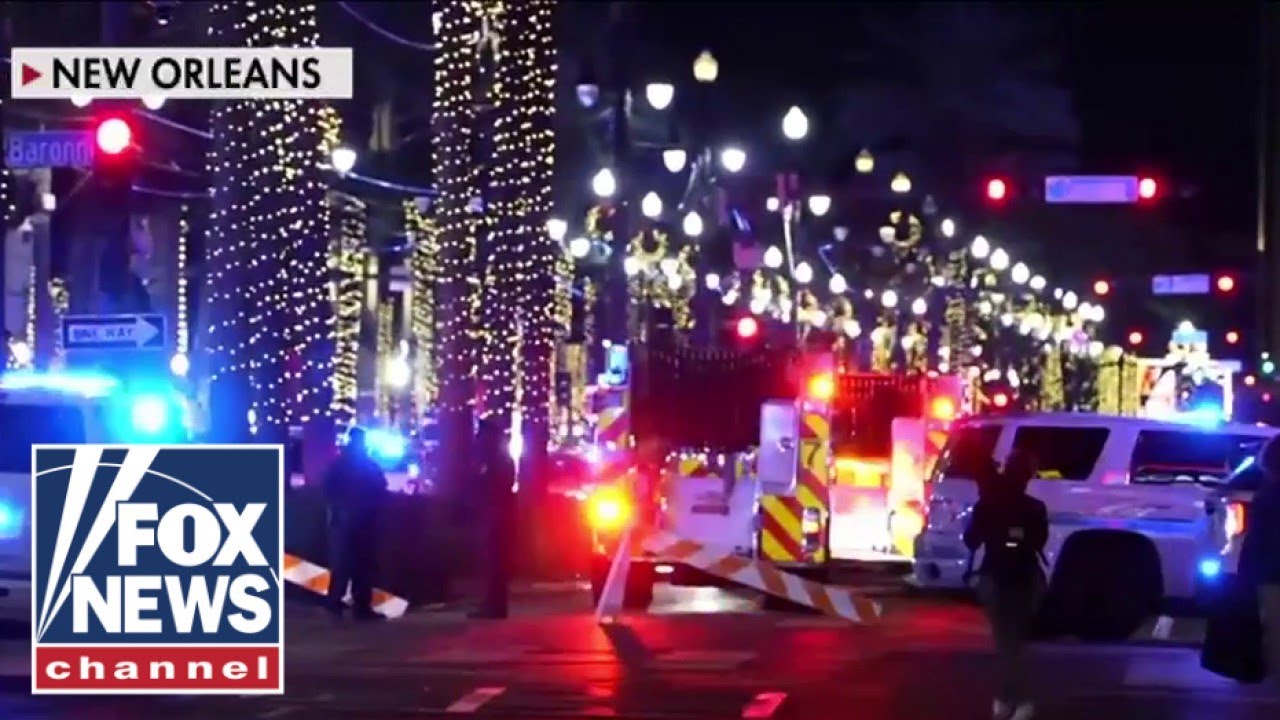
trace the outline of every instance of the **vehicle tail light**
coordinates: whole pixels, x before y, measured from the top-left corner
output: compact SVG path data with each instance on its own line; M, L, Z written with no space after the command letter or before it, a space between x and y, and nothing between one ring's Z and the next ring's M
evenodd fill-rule
M630 522L634 514L631 501L625 490L613 485L598 487L587 497L586 506L587 520L593 530L607 532L620 530Z
M1247 504L1239 502L1228 502L1226 508L1226 512L1225 529L1228 539L1234 539L1243 535L1246 528L1246 516Z

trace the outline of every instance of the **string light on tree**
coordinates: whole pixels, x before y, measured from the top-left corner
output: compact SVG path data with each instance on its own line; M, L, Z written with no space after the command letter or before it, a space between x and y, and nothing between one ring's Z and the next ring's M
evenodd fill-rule
M361 326L364 313L367 258L367 209L364 202L352 196L334 191L329 196L336 222L331 247L330 274L335 280L334 296L336 300L335 310L333 387L332 410L335 421L340 428L355 423L359 391L358 378Z
M434 221L420 206L418 200L405 200L404 205L406 235L412 244L409 262L411 289L410 334L412 340L414 364L413 368L414 410L415 421L421 422L423 410L437 400L439 389L438 366L435 338L435 284L438 279L438 238Z

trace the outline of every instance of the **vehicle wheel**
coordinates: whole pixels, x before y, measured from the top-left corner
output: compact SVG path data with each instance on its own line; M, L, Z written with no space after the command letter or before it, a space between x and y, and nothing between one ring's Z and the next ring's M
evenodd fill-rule
M653 603L654 567L649 563L632 563L628 569L624 592L623 605L625 609L645 610ZM607 580L611 562L610 558L597 556L592 559L591 590L593 607L598 606Z
M1136 632L1149 615L1157 611L1162 598L1163 584L1158 555L1148 540L1139 536L1122 533L1086 532L1071 537L1066 543L1051 580L1045 606L1043 629L1056 634L1066 634L1093 641L1125 641Z

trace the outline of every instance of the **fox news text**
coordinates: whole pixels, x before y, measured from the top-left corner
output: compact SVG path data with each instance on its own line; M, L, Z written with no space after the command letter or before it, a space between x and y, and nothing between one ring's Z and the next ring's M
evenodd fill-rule
M33 512L32 693L138 694L161 693L208 694L278 694L283 692L283 449L278 446L241 446L82 445L33 447L32 484Z

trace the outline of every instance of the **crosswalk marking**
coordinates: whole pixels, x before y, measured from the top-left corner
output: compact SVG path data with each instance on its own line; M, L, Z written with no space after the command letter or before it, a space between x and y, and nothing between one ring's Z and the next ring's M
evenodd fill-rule
M493 687L481 687L464 696L446 708L445 712L453 714L467 714L474 713L489 702L505 692L505 687L495 686Z

